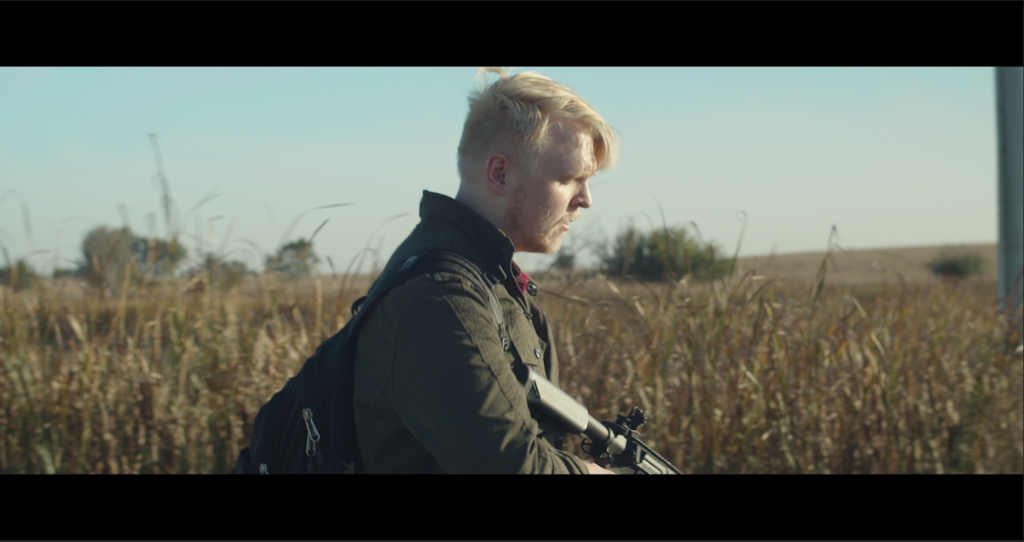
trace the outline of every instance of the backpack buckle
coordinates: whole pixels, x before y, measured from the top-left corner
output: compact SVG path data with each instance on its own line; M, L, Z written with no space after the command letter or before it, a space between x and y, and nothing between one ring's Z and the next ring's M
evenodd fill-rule
M418 255L413 255L406 259L404 263L400 267L397 272L401 272L412 266L418 258Z

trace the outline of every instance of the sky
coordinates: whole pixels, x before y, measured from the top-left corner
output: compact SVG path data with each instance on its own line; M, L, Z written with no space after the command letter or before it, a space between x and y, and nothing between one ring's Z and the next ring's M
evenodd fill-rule
M482 84L475 68L78 68L0 68L0 242L12 260L25 257L41 273L75 265L85 233L95 226L130 227L136 234L166 236L154 149L149 134L155 133L169 189L189 255L217 251L261 269L264 256L282 243L317 233L313 246L324 261L319 270L328 273L327 256L340 274L367 248L379 252L382 264L416 225L423 189L454 197L459 186L455 159L470 91ZM833 225L845 250L997 242L997 171L994 68L609 68L515 67L512 72L535 71L575 88L621 135L621 162L615 170L602 172L589 180L593 201L562 242L578 248L587 239L609 238L631 222L647 230L653 225L686 226L733 254L743 231L740 256L824 251ZM528 272L546 268L553 256L517 253L515 260ZM584 251L581 264L594 263Z

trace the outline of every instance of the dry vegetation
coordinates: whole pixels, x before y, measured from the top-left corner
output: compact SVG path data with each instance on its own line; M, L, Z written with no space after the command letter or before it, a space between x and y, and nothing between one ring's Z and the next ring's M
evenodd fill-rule
M977 244L952 247L938 246L856 250L833 253L828 272L829 284L856 285L889 281L926 282L934 277L929 268L929 262L949 251L971 254L975 254L981 258L983 265L978 278L997 281L997 244ZM740 271L749 269L767 277L791 280L814 281L824 254L823 252L740 258L737 266Z
M1009 317L996 311L995 282L988 278L957 281L890 281L867 285L772 280L749 272L712 284L646 285L628 281L612 283L597 275L571 284L565 277L539 277L542 304L553 322L564 387L603 420L638 405L652 413L642 432L650 444L687 473L1022 473L1023 450L1021 312ZM230 471L260 406L293 375L321 341L344 325L350 303L365 290L366 282L322 277L297 285L266 274L229 293L183 281L124 286L112 294L80 290L73 279L40 282L29 290L0 289L0 473L222 473ZM575 438L569 446L583 458Z

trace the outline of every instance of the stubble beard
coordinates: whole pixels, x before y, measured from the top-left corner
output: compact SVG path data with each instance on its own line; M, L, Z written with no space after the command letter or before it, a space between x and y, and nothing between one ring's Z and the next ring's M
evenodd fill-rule
M514 195L507 213L507 222L510 227L510 232L519 242L516 246L516 251L551 254L557 252L560 247L562 231L556 227L545 230L543 224L531 227L531 222L526 213L526 206L518 190ZM546 217L542 222L547 222Z

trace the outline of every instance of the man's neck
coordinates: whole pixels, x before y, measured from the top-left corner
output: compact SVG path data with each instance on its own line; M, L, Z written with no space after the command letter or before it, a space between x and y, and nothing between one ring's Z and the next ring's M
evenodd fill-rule
M486 205L482 204L479 197L474 194L471 190L467 189L465 185L460 185L460 189L454 199L470 208L484 218L493 225L507 235L507 233L500 224L497 224L493 215L493 211L489 213ZM512 261L513 271L516 276L517 283L525 295L529 277Z
M485 202L483 197L477 194L471 189L467 188L466 184L460 184L460 187L454 199L458 202L468 207L477 213L490 223L507 235L504 226L498 218L502 215Z

